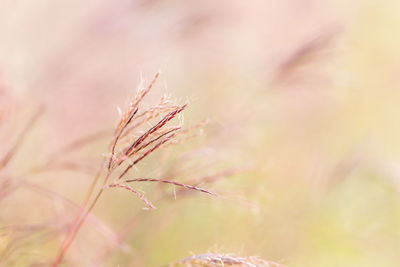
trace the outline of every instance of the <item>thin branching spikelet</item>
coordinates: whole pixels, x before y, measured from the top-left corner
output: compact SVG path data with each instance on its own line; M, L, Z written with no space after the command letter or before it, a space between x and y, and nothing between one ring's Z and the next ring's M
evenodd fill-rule
M145 203L148 208L155 209L154 205L142 194L128 184L134 182L157 182L175 185L186 189L200 192L216 196L217 195L207 190L194 185L190 185L165 179L149 178L125 179L125 177L132 168L155 151L174 141L177 136L182 136L193 130L183 130L181 125L172 126L172 127L166 125L183 112L187 105L172 105L170 101L165 97L162 98L159 104L152 108L142 111L140 106L141 102L154 85L159 77L158 72L151 83L145 89L141 88L136 95L130 102L129 106L123 114L115 130L109 146L109 155L105 169L102 165L91 186L82 205L83 209L73 221L72 226L69 230L53 263L53 266L58 266L62 261L66 252L72 243L79 230L86 219L91 212L100 197L106 189L115 188L124 189L132 193ZM157 119L158 117L162 117L155 124L140 134L136 137L135 130L146 122ZM103 175L103 182L94 197L91 196L99 180ZM114 173L122 169L119 175ZM202 125L199 125L192 128L197 128ZM114 183L109 181L114 179Z
M125 181L128 182L158 182L175 185L180 187L192 190L198 191L209 194L214 196L218 196L216 194L207 190L200 188L196 186L188 185L181 183L175 181L162 179L146 178L137 178L135 179L129 179Z
M137 195L139 199L140 199L151 209L155 209L155 206L149 201L139 192L128 185L117 184L117 183L115 184L110 184L104 187L105 188L120 188L125 189Z

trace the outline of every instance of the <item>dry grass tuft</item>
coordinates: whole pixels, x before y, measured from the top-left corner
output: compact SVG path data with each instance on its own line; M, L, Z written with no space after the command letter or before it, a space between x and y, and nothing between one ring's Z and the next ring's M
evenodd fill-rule
M130 170L140 162L154 152L172 143L178 143L176 137L183 137L187 134L200 127L202 124L183 130L181 125L176 125L171 127L167 126L169 122L176 118L183 112L187 105L175 105L164 96L157 106L139 112L141 102L157 81L159 77L158 72L151 83L145 88L140 88L135 97L131 100L129 105L119 121L109 146L109 154L106 165L102 164L92 184L82 205L81 211L73 222L65 237L60 249L52 265L57 267L62 261L65 254L75 238L79 230L93 209L100 197L106 189L115 188L120 188L131 192L144 202L148 208L154 209L155 207L146 197L128 184L134 182L158 182L168 184L172 184L186 189L205 193L216 196L216 194L193 185L184 184L176 181L154 178L150 178L124 179ZM154 125L147 129L137 132L145 123L150 123L160 117ZM103 176L103 181L96 194L94 194L98 181ZM70 146L66 148L73 148L77 146ZM82 144L78 141L78 145Z
M225 266L248 267L286 267L286 266L273 262L264 260L258 257L252 256L254 257L240 257L235 255L229 254L224 254L209 253L205 254L200 254L185 258L174 263L169 264L170 267L177 266L199 267L220 266Z

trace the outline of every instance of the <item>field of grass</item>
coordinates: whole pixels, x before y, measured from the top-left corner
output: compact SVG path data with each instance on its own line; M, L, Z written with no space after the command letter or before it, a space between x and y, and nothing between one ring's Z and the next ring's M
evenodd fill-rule
M371 1L366 0L198 1L135 0L131 1L87 1L69 0L17 1L5 0L0 3L0 266L244 266L307 267L398 266L400 261L400 84L400 2L393 0Z

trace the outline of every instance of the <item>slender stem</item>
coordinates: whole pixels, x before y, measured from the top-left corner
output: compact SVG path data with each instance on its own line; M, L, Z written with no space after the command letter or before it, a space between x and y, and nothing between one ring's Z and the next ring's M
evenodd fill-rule
M89 207L87 208L90 198L99 179L101 175L103 168L100 168L100 170L95 177L90 187L82 204L82 208L74 220L74 221L65 238L62 243L61 247L56 258L51 266L57 266L62 260L66 252L72 243L76 236L83 223L94 207L97 202L103 191L103 188L107 181L111 173L109 171L104 179L103 186L99 190L99 191ZM102 165L105 163L103 161Z
M103 172L103 167L105 160L103 160L101 164L101 166L95 177L92 182L88 191L83 202L82 206L85 207L86 207L88 203L90 198L93 193L95 186L97 183ZM108 177L111 174L108 174L107 179Z
M52 265L54 267L58 266L59 264L62 260L66 252L74 240L78 232L86 219L90 213L93 209L104 190L105 189L101 188L94 199L91 204L88 208L82 215L77 223L71 228L72 230L69 235L68 235L64 241L62 246L57 256Z

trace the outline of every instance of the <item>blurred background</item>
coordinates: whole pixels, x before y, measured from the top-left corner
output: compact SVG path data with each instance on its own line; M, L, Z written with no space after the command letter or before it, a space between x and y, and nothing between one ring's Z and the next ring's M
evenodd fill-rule
M397 266L400 261L400 90L400 2L395 0L370 1L264 0L242 1L147 0L95 1L60 0L20 1L2 0L0 4L0 157L7 153L36 111L43 106L44 112L29 132L14 158L0 173L3 188L0 194L0 262L6 266L26 266L52 260L59 246L64 226L77 212L77 205L83 200L98 163L107 151L109 136L97 138L84 147L60 157L60 163L43 170L31 171L46 162L59 149L82 137L115 127L119 117L117 107L125 108L142 80L147 84L157 71L161 70L161 78L144 102L148 107L166 92L180 103L190 103L185 115L185 126L210 118L202 136L151 156L132 173L134 177L171 174L181 177L218 177L214 182L203 186L219 194L219 199L197 193L174 197L172 186L162 187L170 196L157 201L160 187L156 185L137 185L158 207L154 211L142 210L144 204L127 191L109 191L95 208L93 218L87 221L66 256L66 266L160 266L197 253L213 252L255 255L290 266Z

